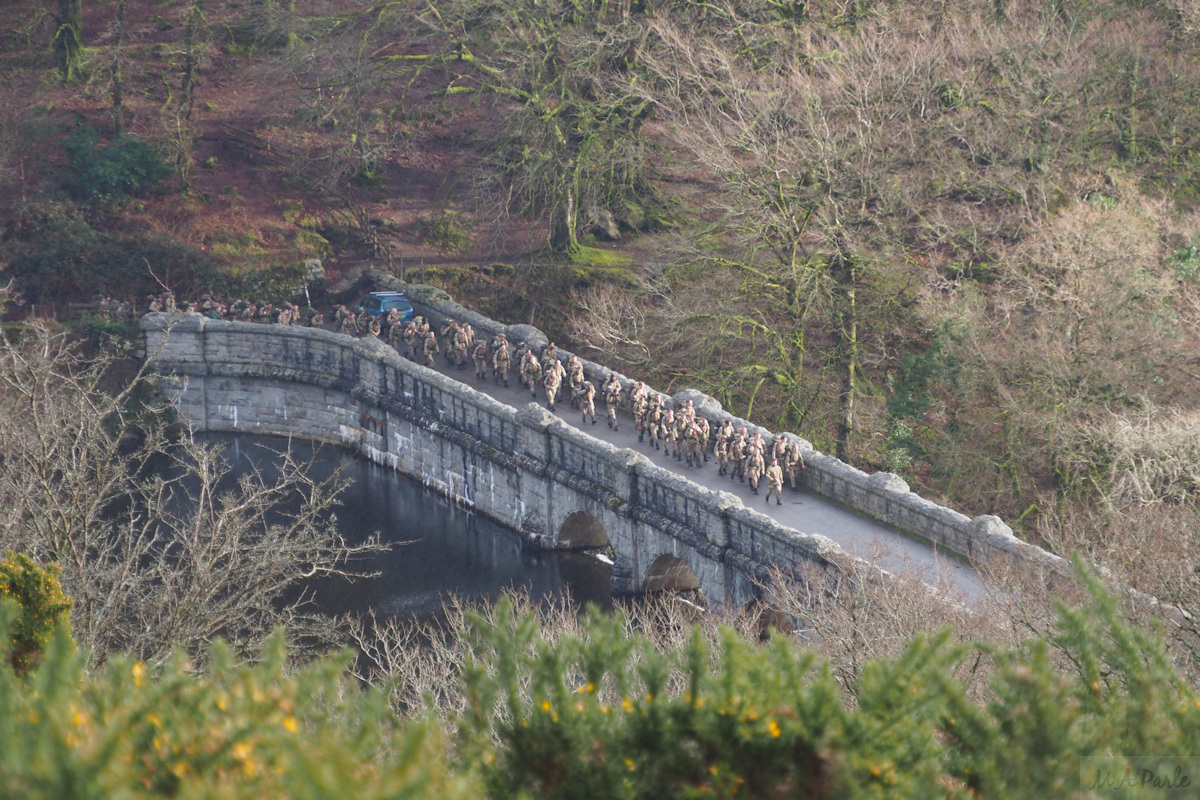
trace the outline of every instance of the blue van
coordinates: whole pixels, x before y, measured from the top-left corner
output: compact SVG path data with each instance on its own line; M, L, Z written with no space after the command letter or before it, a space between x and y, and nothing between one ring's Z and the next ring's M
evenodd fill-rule
M373 292L357 304L354 308L355 312L365 312L373 316L383 316L393 309L397 309L400 313L400 320L405 321L414 318L414 309L404 294L400 292L385 291L383 292Z

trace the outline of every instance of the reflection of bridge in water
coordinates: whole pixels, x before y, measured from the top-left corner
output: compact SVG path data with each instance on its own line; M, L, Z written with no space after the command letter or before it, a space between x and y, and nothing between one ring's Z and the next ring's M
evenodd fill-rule
M745 485L720 476L712 462L694 468L638 444L627 418L616 433L603 425L574 426L576 413L563 401L556 415L537 404L514 376L511 389L469 380L470 371L425 369L402 358L385 344L309 329L203 320L196 315L151 315L142 320L149 355L176 395L180 413L199 429L283 434L350 445L371 459L416 476L465 505L518 529L530 547L613 547L615 591L675 590L700 587L711 601L738 604L758 596L757 583L774 567L789 571L810 565L839 567L855 556L887 569L952 584L969 597L978 592L977 574L957 556L1046 562L1054 557L1021 542L995 517L969 518L913 495L899 477L884 473L868 476L828 456L809 451L801 491L785 490L783 506L768 505ZM503 326L417 289L409 294L418 310L436 324L451 316L470 322L479 336L505 330L511 342L527 341L538 350L545 337L529 326ZM713 400L697 393L685 393L714 425L728 417ZM589 379L601 386L609 371L585 361Z

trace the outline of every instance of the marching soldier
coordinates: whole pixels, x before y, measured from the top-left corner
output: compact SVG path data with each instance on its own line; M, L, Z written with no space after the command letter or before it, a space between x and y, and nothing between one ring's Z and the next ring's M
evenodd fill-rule
M405 356L412 361L416 361L417 357L417 350L423 339L415 320L409 320L405 326L402 336L405 346Z
M536 389L541 381L542 368L537 359L534 355L531 350L526 350L524 358L521 364L521 369L522 379L534 398L536 398Z
M527 343L522 343L513 354L512 359L519 377L523 385L526 389L530 388L524 373L525 363L530 351L529 347Z
M714 452L718 467L718 475L723 475L727 474L730 457L729 448L730 444L728 439L722 439L719 435L715 443Z
M718 468L718 475L725 475L728 471L728 465L730 465L730 441L733 437L733 423L726 419L716 431L716 443L713 447L713 454L720 456L721 451L725 451L725 463L721 465L721 458L716 459L716 468Z
M428 330L425 335L423 347L426 366L431 368L435 366L435 356L439 351L438 343L435 335L432 330Z
M548 372L557 360L557 349L552 341L543 350L541 356L541 368L543 373Z
M646 429L650 436L650 441L655 450L661 449L659 442L659 431L662 415L661 397L656 393L650 393L647 403L647 409L645 415L645 421Z
M674 414L674 423L672 427L671 433L675 447L675 455L677 460L682 462L684 455L683 451L687 449L686 433L691 421L687 414L687 408L685 404Z
M747 462L747 472L752 490L755 495L759 495L758 488L759 482L764 472L765 466L763 456L760 450L750 447Z
M398 353L401 352L401 348L404 341L405 326L401 322L397 321L389 328L388 339L389 343Z
M731 479L738 478L741 482L745 482L745 471L744 471L746 452L746 429L742 426L735 435L729 447L729 455L733 468L731 475Z
M695 419L696 416L692 401L687 399L676 416L689 422Z
M392 338L391 333L401 322L399 309L393 308L386 313L382 326L388 340Z
M370 323L374 316L364 310L360 310L356 315L357 323L357 331L359 336L365 336L369 335Z
M340 323L340 332L345 335L354 335L356 328L356 323L355 314L348 311L346 315L342 316Z
M685 451L685 459L688 466L695 466L699 467L701 464L701 455L699 445L699 440L700 434L699 427L694 418L686 420L685 426L682 436L682 440Z
M506 388L509 386L508 379L508 372L510 365L510 360L507 343L506 341L502 341L496 350L493 357L493 374L494 382L497 386L501 380Z
M448 365L453 365L454 351L454 342L458 327L457 321L450 319L445 319L438 330L439 341L446 343L445 351L444 355Z
M765 468L764 449L760 433L756 432L747 442L745 446L742 471L744 475L749 476L749 468L755 456L764 461L762 469L760 469L760 475Z
M454 360L455 364L459 370L465 369L469 360L470 334L469 326L463 325L456 330L453 342L454 350Z
M790 487L794 490L796 487L795 481L798 476L798 469L805 469L806 467L799 442L793 439L790 443L787 451L785 464Z
M590 416L592 424L596 425L595 402L596 389L590 381L585 380L581 386L574 391L578 394L578 404L582 411L582 420L581 424L585 424Z
M618 430L617 407L621 399L622 387L615 373L610 373L609 377L604 387L603 393L607 408L607 416L608 426L614 431Z
M379 318L376 316L367 314L369 318L367 324L366 335L371 337L378 338L381 332L381 324Z
M648 403L645 384L639 380L634 385L630 394L630 405L634 420L639 442L643 442L647 424Z
M676 443L675 419L674 411L668 408L661 412L660 417L659 435L663 441L663 447L664 455L670 457L672 444ZM678 448L676 444L675 451L678 459Z
M507 346L507 338L505 334L501 332L497 332L494 336L490 344L490 351L493 356L500 348L503 345Z
M766 477L768 484L768 489L766 501L768 505L773 494L776 497L777 505L781 505L782 488L783 478L783 471L779 464L778 459L773 457L769 466L766 470Z
M788 445L787 436L785 433L775 435L771 450L771 457L778 460L781 465L785 462L785 458Z
M708 461L708 448L711 432L710 424L707 418L703 416L697 416L696 420L697 432L697 441L699 453L702 460L701 462L697 462L697 466Z
M579 393L585 381L584 371L581 363L573 353L570 357L566 368L567 372L567 382L572 398L572 406L579 408L580 397Z
M475 366L475 377L482 380L486 380L486 375L488 364L488 346L487 342L481 339L476 343L472 352L472 356Z
M561 385L562 380L561 369L561 364L556 359L557 368L544 369L544 373L543 382L549 409L553 412L555 409L555 402L557 393Z

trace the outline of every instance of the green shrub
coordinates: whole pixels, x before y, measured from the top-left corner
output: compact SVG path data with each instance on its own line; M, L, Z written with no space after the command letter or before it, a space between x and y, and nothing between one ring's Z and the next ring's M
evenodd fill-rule
M127 322L102 314L83 314L80 320L79 327L90 343L94 345L99 345L112 340L130 341L133 337L133 332Z
M139 304L146 294L161 291L161 287L150 273L151 268L181 296L190 294L211 275L213 264L208 256L188 246L171 241L156 234L112 233L97 230L82 215L67 207L53 207L31 224L25 238L9 242L10 274L17 279L19 292L37 304L56 303L108 293L119 299L136 299Z
M15 609L11 609L10 634L5 640L12 643L8 659L16 673L23 674L39 662L55 630L60 626L69 631L69 614L72 604L71 599L64 595L59 579L60 571L56 564L43 568L28 556L9 551L0 562L0 599L6 604L15 604Z
M328 258L331 254L331 247L329 241L314 231L302 228L297 230L294 239L296 248L304 253L315 255L321 258Z
M304 204L302 200L281 200L276 202L276 206L280 211L281 216L288 224L295 224L304 212Z
M451 211L443 211L427 223L424 239L427 244L453 252L464 252L469 249L471 243L469 225L461 215Z
M77 199L98 201L105 204L112 204L130 196L137 196L153 189L171 171L159 152L132 135L123 135L100 147L98 131L88 126L78 126L71 134L65 146L71 160L71 171L63 184Z

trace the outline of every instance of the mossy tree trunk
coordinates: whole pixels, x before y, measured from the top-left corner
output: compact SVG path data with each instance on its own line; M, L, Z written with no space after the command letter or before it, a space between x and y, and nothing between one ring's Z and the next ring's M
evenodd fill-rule
M113 49L111 64L113 119L114 129L116 136L121 136L124 132L125 115L124 102L124 84L121 60L125 33L125 0L118 0L117 9L116 32L116 39Z
M76 78L83 61L83 39L82 0L59 0L54 41L55 60L64 82L71 82Z

